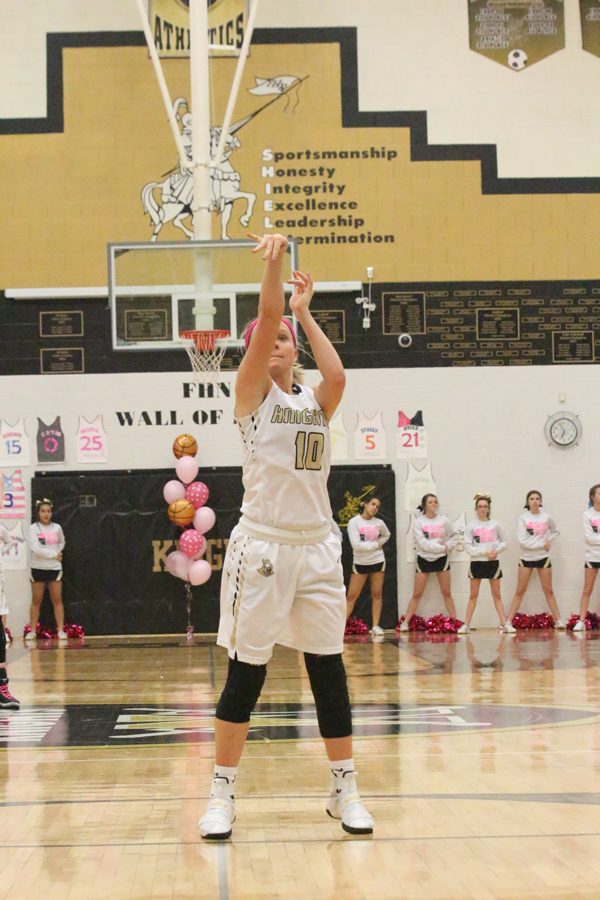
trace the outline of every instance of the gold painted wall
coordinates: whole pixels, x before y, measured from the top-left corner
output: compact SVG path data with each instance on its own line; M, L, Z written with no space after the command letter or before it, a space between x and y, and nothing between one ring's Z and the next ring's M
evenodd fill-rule
M265 184L307 187L330 183L345 190L339 197L358 204L350 215L364 219L362 228L282 226L287 233L312 240L300 247L300 264L321 280L364 279L366 265L374 265L376 281L415 281L590 278L597 276L596 236L600 222L600 199L596 194L482 195L480 162L410 162L408 128L342 128L339 47L335 44L255 45L246 70L234 119L238 121L271 100L275 101L236 133L242 143L230 160L241 177L241 190L256 193L256 206L248 229L238 222L246 203L236 200L228 234L234 238L264 228L265 215L274 223L280 214L263 211L264 201L306 202L305 193L282 196L266 195ZM0 164L6 177L0 222L1 287L80 286L106 284L106 242L149 240L152 229L139 200L145 183L161 180L176 164L177 158L146 49L128 47L64 49L64 134L12 135L0 137ZM336 169L329 177L320 175L262 177L262 152L345 151L381 149L397 154L394 159L281 160L276 169ZM213 60L213 123L222 118L235 60ZM307 79L284 96L248 94L256 79L285 75ZM189 97L188 60L164 62L172 97ZM392 235L393 242L314 245L314 237L332 235ZM166 223L158 240L186 239L181 231ZM307 219L337 217L337 212L306 211ZM285 221L298 220L304 211L286 212ZM313 195L319 201L336 199L334 194ZM214 214L214 237L219 236L219 220Z

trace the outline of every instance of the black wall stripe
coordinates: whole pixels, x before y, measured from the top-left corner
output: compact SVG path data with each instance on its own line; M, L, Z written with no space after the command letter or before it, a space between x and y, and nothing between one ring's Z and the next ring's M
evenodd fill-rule
M512 178L498 178L497 147L492 144L471 144L429 145L427 137L427 111L360 111L358 105L357 28L343 28L256 29L253 36L253 44L283 44L338 43L340 50L342 125L347 128L410 128L411 160L416 161L479 161L481 165L482 194L571 194L600 192L600 177ZM60 133L64 131L62 56L63 48L146 46L143 32L107 32L76 32L47 34L47 118L0 119L0 134Z

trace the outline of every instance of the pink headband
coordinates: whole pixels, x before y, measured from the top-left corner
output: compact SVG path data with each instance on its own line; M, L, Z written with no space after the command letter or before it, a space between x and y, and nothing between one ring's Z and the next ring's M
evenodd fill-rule
M245 349L247 350L252 333L257 324L258 319L255 319L248 325L245 331L244 336ZM295 348L297 345L297 338L293 326L287 318L282 318L281 321L283 323L289 328Z

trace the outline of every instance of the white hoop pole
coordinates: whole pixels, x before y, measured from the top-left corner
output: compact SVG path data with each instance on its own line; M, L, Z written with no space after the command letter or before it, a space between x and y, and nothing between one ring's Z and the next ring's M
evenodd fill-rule
M211 167L218 168L221 162L226 139L229 135L229 130L245 65L249 52L255 20L260 0L250 0L251 4L246 28L231 88L217 150L210 163Z
M192 203L194 240L210 240L212 235L210 205L211 196L210 151L210 112L208 30L208 13L206 0L189 0L190 32L192 131L193 185L193 199Z
M178 154L181 168L189 168L190 163L185 150L181 136L166 82L151 30L143 0L136 0L136 2L152 63L158 83Z

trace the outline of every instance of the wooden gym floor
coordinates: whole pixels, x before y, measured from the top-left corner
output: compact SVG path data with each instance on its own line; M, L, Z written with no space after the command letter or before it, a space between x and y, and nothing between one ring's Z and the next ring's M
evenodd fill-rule
M22 711L0 715L0 898L304 898L571 898L600 896L600 634L531 633L504 637L490 630L463 637L387 636L378 642L357 638L347 645L346 660L355 710L355 754L362 793L377 822L373 839L352 838L324 813L328 774L306 677L297 653L277 648L238 776L237 820L231 842L207 844L198 837L197 820L206 800L212 766L211 718L227 661L210 639L160 638L87 639L60 647L54 641L30 647L18 642L8 651L12 691L22 702Z

